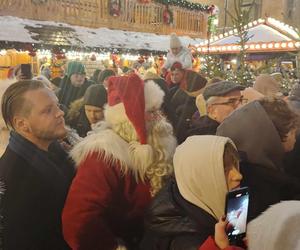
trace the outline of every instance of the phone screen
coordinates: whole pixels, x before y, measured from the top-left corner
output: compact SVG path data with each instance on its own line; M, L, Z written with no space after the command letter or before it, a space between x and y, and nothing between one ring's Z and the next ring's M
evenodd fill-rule
M31 65L29 64L21 64L21 72L24 78L25 77L27 79L31 79L32 75L31 70Z
M238 238L239 235L244 236L246 233L247 217L248 213L249 197L249 193L247 188L242 188L228 193L226 203L226 215L228 222L227 231L228 237L232 239L234 238Z

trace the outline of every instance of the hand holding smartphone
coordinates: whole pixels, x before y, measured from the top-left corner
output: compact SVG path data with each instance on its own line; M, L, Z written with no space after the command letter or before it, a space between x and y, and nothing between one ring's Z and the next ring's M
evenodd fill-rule
M249 199L249 191L247 187L242 188L238 189L228 192L226 197L225 214L228 221L226 232L227 232L228 238L231 245L241 246L244 247L243 239L245 238L246 234L247 217L248 213Z

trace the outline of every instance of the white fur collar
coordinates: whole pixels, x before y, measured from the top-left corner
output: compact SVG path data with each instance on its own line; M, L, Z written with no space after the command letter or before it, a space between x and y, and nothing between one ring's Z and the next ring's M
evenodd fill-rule
M102 156L104 160L108 163L113 163L117 161L126 169L132 166L129 153L129 144L125 141L119 136L110 128L101 129L97 130L93 133L88 135L84 140L79 143L71 150L70 154L72 158L75 162L77 166L88 157L88 155L95 152Z

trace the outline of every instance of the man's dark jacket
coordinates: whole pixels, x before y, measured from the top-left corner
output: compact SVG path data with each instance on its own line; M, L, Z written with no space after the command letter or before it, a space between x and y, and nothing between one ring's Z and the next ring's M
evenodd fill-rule
M0 179L5 191L0 202L1 222L1 242L3 245L1 249L10 250L56 250L69 249L62 236L61 223L61 215L68 189L74 175L74 171L73 164L68 160L67 155L63 150L58 143L53 143L49 148L48 152L38 149L35 145L18 135L22 142L20 145L31 149L35 147L35 152L32 152L32 161L24 158L24 156L17 154L9 145L0 160ZM41 171L37 167L32 165L39 153L51 162L51 168L44 168L47 162L40 164Z

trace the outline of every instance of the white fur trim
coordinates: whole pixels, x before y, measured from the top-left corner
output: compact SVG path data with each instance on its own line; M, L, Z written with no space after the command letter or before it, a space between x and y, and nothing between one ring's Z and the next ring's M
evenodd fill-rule
M160 109L163 102L164 95L165 95L163 91L159 86L160 85L156 84L153 80L147 80L149 81L145 81L144 89L145 101L145 111L149 111L158 110Z
M108 123L113 125L121 123L129 120L127 116L125 111L125 107L123 103L120 103L113 106L106 105L105 108L104 113L105 119Z
M71 150L70 154L72 158L75 162L77 166L83 161L87 158L90 153L94 153L96 152L102 155L104 160L108 163L119 161L122 167L129 168L132 166L129 153L129 144L125 141L113 131L110 129L105 129L97 132L96 133L90 134L79 143Z

